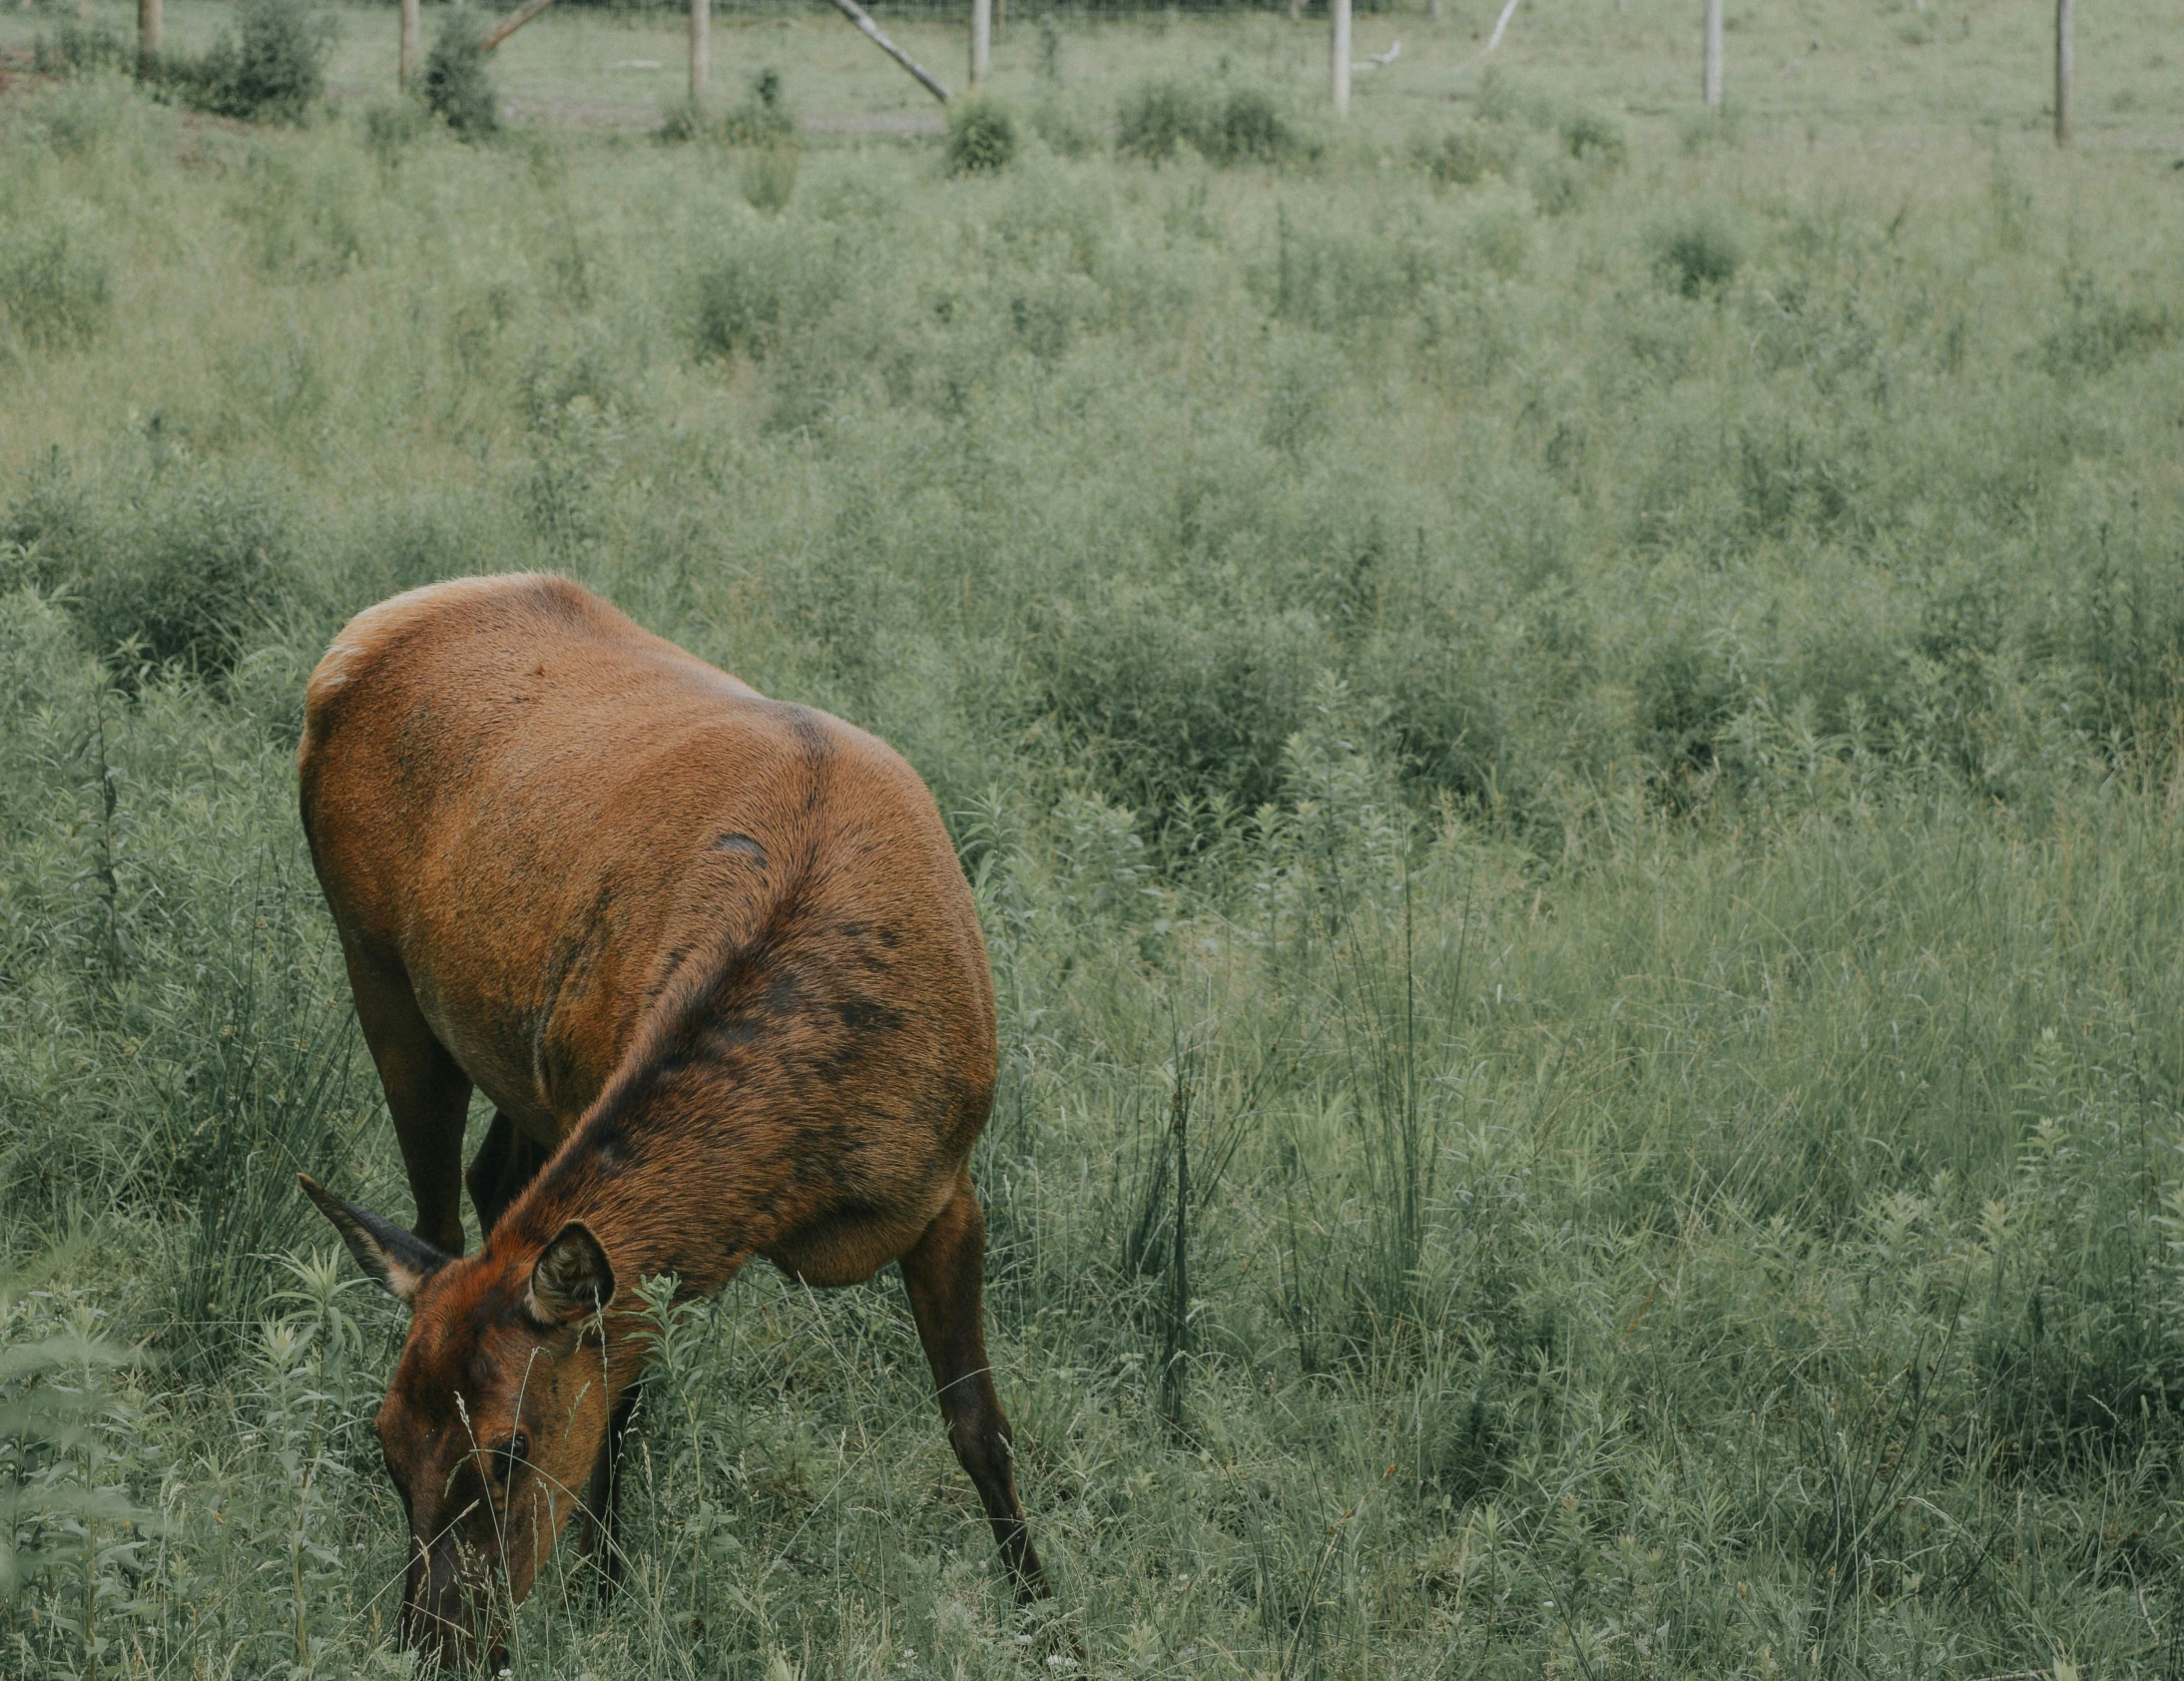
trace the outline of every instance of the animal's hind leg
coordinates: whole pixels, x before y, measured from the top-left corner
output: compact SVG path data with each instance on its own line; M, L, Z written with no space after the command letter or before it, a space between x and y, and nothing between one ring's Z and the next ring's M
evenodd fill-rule
M551 1152L519 1131L503 1112L497 1111L465 1178L479 1225L481 1240L489 1238L500 1216L547 1161Z
M966 1170L951 1201L899 1264L920 1338L938 1386L940 1405L952 1445L980 1495L1001 1552L1023 1601L1045 1596L1046 1583L1014 1485L1010 1427L998 1401L987 1361L982 1325L983 1215Z
M344 955L360 1024L384 1090L417 1209L416 1235L453 1257L463 1253L461 1150L472 1082L432 1033L418 1006L406 974L398 962L382 961L344 942Z

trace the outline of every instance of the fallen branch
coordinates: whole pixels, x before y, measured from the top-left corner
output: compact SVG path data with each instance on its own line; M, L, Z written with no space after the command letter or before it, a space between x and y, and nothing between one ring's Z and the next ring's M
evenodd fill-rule
M524 4L504 19L480 40L479 53L489 52L551 5L554 0L524 0Z
M946 87L891 41L856 0L831 0L836 8L883 51L889 55L945 106L951 97ZM551 0L527 0L527 4L538 5L548 4Z

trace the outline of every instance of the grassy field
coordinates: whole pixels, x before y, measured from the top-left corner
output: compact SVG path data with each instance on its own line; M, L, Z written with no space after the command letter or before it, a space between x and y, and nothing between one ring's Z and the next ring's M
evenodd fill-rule
M407 1196L292 812L301 680L344 615L400 587L475 570L557 568L774 694L826 706L898 744L936 790L980 898L1002 1006L1003 1094L974 1166L989 1210L992 1347L1056 1600L1028 1618L1010 1606L893 1283L819 1298L757 1271L666 1326L631 1490L625 1590L549 1581L518 1620L517 1675L579 1677L2184 1676L2184 93L2148 6L2080 18L2086 149L2045 148L2036 8L1733 10L1731 116L1691 113L1694 18L1642 1L1520 12L1490 77L1465 61L1483 15L1366 18L1405 52L1340 134L1315 109L1320 27L1257 17L1008 30L996 79L1019 136L1006 169L951 177L937 140L809 132L802 147L659 143L643 132L680 60L658 21L548 15L501 67L524 124L471 148L389 106L390 15L345 13L332 112L298 132L187 117L108 75L13 83L0 102L0 1671L27 1677L396 1675L402 1520L366 1426L402 1331L292 1188L299 1166L400 1217ZM721 81L773 62L807 120L923 110L847 27L801 14L722 26ZM913 18L901 33L952 73L960 34ZM175 35L203 44L219 10L176 0ZM0 46L58 26L5 10Z

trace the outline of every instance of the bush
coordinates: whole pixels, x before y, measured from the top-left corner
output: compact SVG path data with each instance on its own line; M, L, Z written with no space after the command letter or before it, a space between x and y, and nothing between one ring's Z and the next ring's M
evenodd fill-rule
M1139 811L1158 811L1193 800L1220 799L1247 813L1282 795L1284 743L1305 722L1312 682L1334 653L1320 627L1305 613L1238 614L1208 609L1186 597L1150 593L1121 593L1114 601L1080 613L1057 613L1034 631L1028 648L1046 714L1092 765L1112 799Z
M785 209L793 196L801 165L801 153L793 145L752 149L747 155L740 174L740 185L746 201L758 210L772 215Z
M1030 120L1032 129L1047 146L1059 156L1079 160L1098 150L1099 139L1094 127L1082 121L1071 106L1056 98L1048 98L1033 107Z
M1719 212L1701 209L1662 229L1657 237L1658 266L1672 286L1684 296L1695 298L1726 285L1734 277L1744 258L1739 239Z
M124 476L116 483L81 482L63 471L47 477L0 520L0 542L14 541L32 555L33 581L69 602L90 650L103 656L121 651L154 664L176 663L205 674L226 672L237 662L253 629L278 612L295 575L295 546L285 501L269 486L248 475L209 472L179 483L164 475Z
M1005 109L986 99L965 100L950 107L946 140L947 166L951 174L987 173L1003 169L1014 159L1017 143L1014 121Z
M464 8L452 11L427 56L423 93L428 108L442 118L459 137L473 142L494 134L500 127L498 99L487 69L481 43L488 24L482 14Z
M201 60L175 62L166 74L188 103L212 114L250 121L302 124L322 97L325 63L330 52L334 25L328 17L307 12L303 0L242 0L239 10L240 34L224 34Z
M1258 87L1236 87L1220 98L1211 98L1186 85L1164 81L1145 83L1125 96L1117 110L1117 154L1157 165L1173 159L1187 143L1214 164L1226 166L1249 162L1276 163L1317 153L1317 148L1292 124L1273 95Z
M1581 161L1594 160L1610 166L1620 165L1626 157L1626 144L1620 127L1604 116L1588 112L1580 112L1566 119L1561 130L1563 143L1570 156Z
M1185 143L1195 144L1206 125L1205 104L1195 90L1176 82L1147 82L1125 96L1117 109L1117 155L1157 165L1173 159Z
M1282 114L1275 100L1265 90L1240 88L1233 91L1206 123L1198 142L1210 160L1225 165L1246 162L1281 162L1301 151L1299 137Z
M107 316L111 286L109 260L86 217L54 204L35 216L14 224L0 223L0 329L28 343L45 346L79 344L90 341Z
M103 70L125 70L134 68L135 56L133 46L113 30L72 20L63 24L52 42L41 36L36 44L34 61L40 75L63 76Z
M1506 149L1495 141L1482 124L1472 124L1439 136L1421 135L1413 140L1411 149L1414 160L1438 186L1473 186L1489 172L1506 175L1509 162Z
M383 167L391 167L399 162L402 154L424 134L430 115L414 98L399 97L373 103L364 112L365 147Z
M786 100L783 77L778 69L768 66L754 76L749 97L734 109L717 115L687 101L674 106L664 118L656 137L665 143L709 142L722 145L779 148L794 145L796 137L795 117Z
M782 316L785 290L777 264L749 251L735 251L701 270L697 276L694 338L700 353L721 356L761 349Z
M2042 338L2040 359L2050 373L2059 378L2074 375L2099 376L2123 361L2167 343L2174 327L2174 316L2165 305L2118 299L2102 288L2091 273L2073 268L2064 273L2061 285L2066 306L2059 326Z

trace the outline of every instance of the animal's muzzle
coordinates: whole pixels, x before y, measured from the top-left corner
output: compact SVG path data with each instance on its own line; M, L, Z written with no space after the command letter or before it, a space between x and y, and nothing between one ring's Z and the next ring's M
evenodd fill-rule
M446 1537L433 1547L414 1538L400 1623L402 1645L420 1654L425 1668L472 1668L483 1656L489 1669L498 1671L505 1649L505 1636L493 1612L488 1573L460 1542Z

